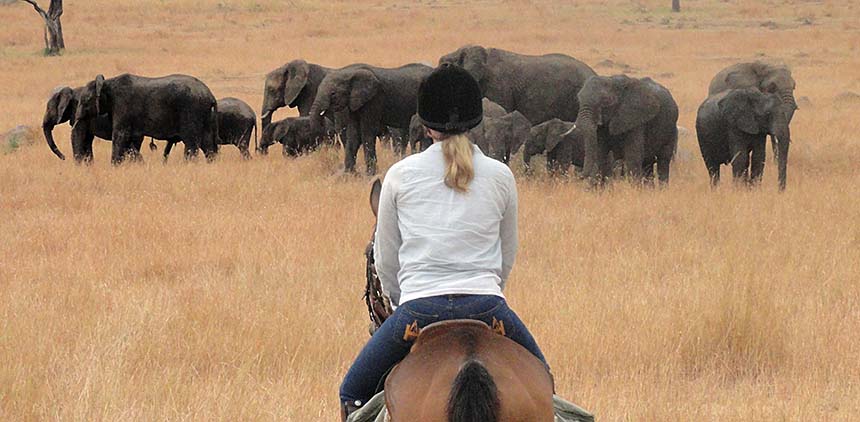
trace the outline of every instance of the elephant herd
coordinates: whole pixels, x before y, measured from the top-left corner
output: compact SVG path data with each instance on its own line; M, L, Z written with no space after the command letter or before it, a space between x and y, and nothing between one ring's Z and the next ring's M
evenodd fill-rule
M670 166L678 145L678 106L668 89L650 78L633 78L625 75L599 76L586 64L566 54L528 55L470 44L440 58L438 64L449 63L464 67L478 82L484 96L484 120L468 135L486 155L508 164L521 148L527 171L534 155L545 154L548 172L562 175L575 166L591 184L602 184L620 166L628 179L653 183L655 173L661 184L668 183ZM418 86L434 68L416 63L390 69L357 63L336 70L297 59L266 74L261 116L262 128L257 152L264 154L273 143L282 143L285 155L294 156L312 151L324 141L343 145L345 171L354 172L358 150L363 148L367 174L376 174L376 138L389 139L398 153L423 151L431 142L416 116ZM200 148L211 161L220 145L235 144L248 159L251 130L256 131L256 116L248 105L234 97L217 100L202 81L183 75L149 78L125 74L107 80L101 75L81 88L59 87L49 99L42 126L50 149L60 158L64 158L53 140L52 127L68 121L73 126L72 147L76 161L91 162L93 137L113 140L112 162L118 163L127 158L137 159L144 136L167 141L165 160L175 142L184 141L186 158L195 156ZM778 165L779 187L784 190L790 137L789 124L797 107L793 95L795 83L788 68L759 62L733 64L716 74L709 86L709 96L698 109L696 127L701 153L713 185L718 184L721 164L731 165L735 180L756 184L761 178L765 160L766 137L770 135ZM299 116L272 122L274 112L282 107L297 108Z

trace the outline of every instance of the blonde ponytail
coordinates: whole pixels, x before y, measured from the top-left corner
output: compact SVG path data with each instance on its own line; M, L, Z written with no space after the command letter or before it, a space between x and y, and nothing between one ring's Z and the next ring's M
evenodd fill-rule
M441 147L446 164L445 179L445 184L449 187L459 192L466 192L470 183L474 178L473 153L471 142L465 134L459 134L448 137L444 140Z

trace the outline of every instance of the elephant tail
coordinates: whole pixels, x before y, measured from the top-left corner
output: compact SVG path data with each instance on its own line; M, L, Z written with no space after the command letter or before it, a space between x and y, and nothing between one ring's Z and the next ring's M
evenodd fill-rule
M254 119L254 125L253 129L254 131L255 151L259 151L258 140L258 136L257 138L258 131L256 119Z
M214 150L217 151L220 143L221 143L219 122L218 115L218 107L216 101L212 106L210 116L210 120L212 125L213 131L212 137L213 145Z

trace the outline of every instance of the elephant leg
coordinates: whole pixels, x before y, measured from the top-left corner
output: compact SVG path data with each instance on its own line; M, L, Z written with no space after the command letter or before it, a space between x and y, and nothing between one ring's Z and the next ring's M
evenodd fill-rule
M189 139L190 140L183 140L184 144L184 156L186 160L191 160L197 157L199 148L197 143L193 140Z
M752 148L752 154L750 166L750 184L757 184L761 181L765 165L767 141L763 136L760 140L755 142Z
M654 167L655 163L653 161L649 161L642 165L642 175L644 184L650 187L654 187Z
M244 160L250 160L251 156L249 149L251 134L250 128L243 136L236 145L239 150L241 155Z
M121 164L131 143L131 136L125 131L114 129L112 136L113 141L111 159L112 164L117 165Z
M376 135L378 132L377 128L370 122L365 119L362 123L360 130L361 142L363 147L366 166L366 171L368 175L372 175L376 174L377 168L376 143Z
M355 172L355 167L356 159L361 142L358 124L356 120L351 118L351 120L347 126L344 146L345 146L344 170L347 172Z
M712 188L716 188L720 181L720 163L706 162L706 167L708 171L710 178L710 183Z
M656 159L657 172L660 184L665 186L669 181L670 167L675 155L676 144L670 143L663 146Z
M735 182L747 182L749 173L749 150L745 145L742 147L733 148L733 157L731 163L733 175Z
M166 163L174 145L175 145L176 141L168 141L163 152L163 162L165 162Z
M73 152L76 163L81 164L90 164L93 158L92 147L94 136L87 128L85 124L81 124L74 127L71 138L72 138L72 144Z
M126 151L126 155L134 162L142 162L143 160L140 150L143 144L144 136L141 135L133 137L130 144L130 148Z
M155 139L151 138L150 139L149 147L150 151L157 151L157 146L154 142L154 140Z
M644 138L641 129L635 129L627 138L624 147L624 161L628 177L635 182L641 182L642 178L642 170L644 158Z

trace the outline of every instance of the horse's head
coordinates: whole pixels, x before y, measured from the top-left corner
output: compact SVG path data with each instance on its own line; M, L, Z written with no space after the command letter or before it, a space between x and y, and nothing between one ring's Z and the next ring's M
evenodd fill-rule
M365 301L367 305L371 324L370 330L371 334L391 315L392 311L388 298L384 296L379 278L375 267L374 254L375 228L372 237L365 250L366 264L366 280ZM378 216L379 201L382 187L381 180L375 179L371 188L370 199L370 205L375 218Z

